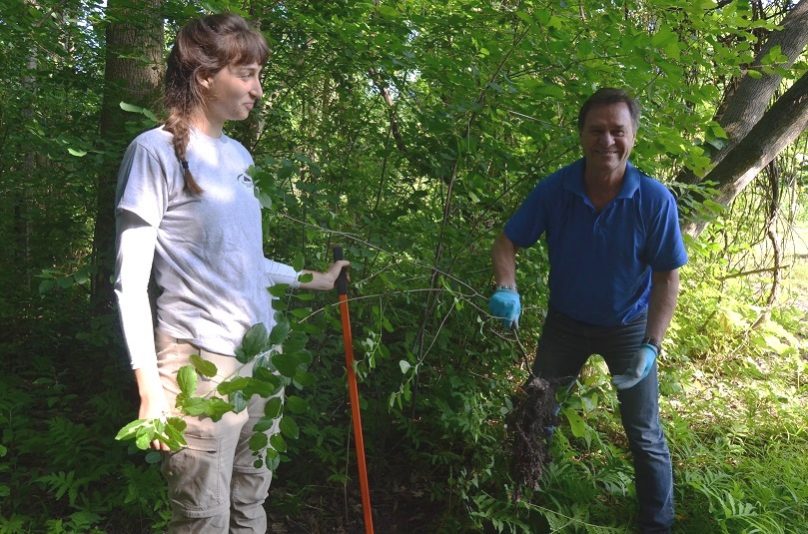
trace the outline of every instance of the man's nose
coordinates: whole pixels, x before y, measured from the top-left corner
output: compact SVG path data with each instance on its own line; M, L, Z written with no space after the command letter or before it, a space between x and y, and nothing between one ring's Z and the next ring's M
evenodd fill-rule
M613 143L614 137L609 132L605 132L599 137L599 141L601 145L605 146L609 146Z

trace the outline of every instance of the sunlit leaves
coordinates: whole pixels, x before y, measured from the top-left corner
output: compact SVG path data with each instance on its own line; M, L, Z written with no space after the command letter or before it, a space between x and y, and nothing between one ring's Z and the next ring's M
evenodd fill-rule
M185 396L189 396L193 395L197 387L197 373L193 366L182 366L177 373L177 382L181 391Z
M216 375L217 371L216 365L214 363L204 359L198 354L193 354L195 355L191 355L191 361L193 365L196 372L205 377L213 377Z
M187 445L183 433L186 427L185 421L177 417L169 417L164 419L154 419L146 420L140 419L133 421L121 428L115 437L116 440L133 440L138 448L142 450L147 450L153 441L159 441L169 446L173 452Z

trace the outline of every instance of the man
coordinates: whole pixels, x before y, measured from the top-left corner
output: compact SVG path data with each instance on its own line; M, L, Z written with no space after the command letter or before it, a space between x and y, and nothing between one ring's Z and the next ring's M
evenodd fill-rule
M669 532L673 519L673 487L670 454L659 423L657 369L656 358L675 307L679 287L678 269L688 261L679 228L676 204L670 192L660 183L637 170L628 160L636 138L640 107L625 91L605 87L597 91L582 105L577 122L584 158L541 180L511 219L493 245L492 256L497 289L489 301L489 310L509 327L517 327L521 307L515 276L515 258L518 248L532 246L544 233L547 241L550 264L548 313L538 345L533 375L571 385L591 353L603 355L617 389L622 421L634 460L636 490L639 502L639 525L643 532Z

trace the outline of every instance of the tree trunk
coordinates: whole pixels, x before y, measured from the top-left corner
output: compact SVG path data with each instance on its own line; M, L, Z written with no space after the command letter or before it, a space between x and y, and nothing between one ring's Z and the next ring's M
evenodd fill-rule
M18 240L19 260L19 265L24 266L24 279L23 288L26 295L30 295L33 275L32 273L33 265L31 249L31 237L32 233L31 220L31 211L33 207L32 195L30 187L24 187L20 192L18 203L15 207L16 236ZM35 75L38 65L36 50L32 50L27 60L27 69L29 74L23 77L22 84L33 96L37 90L37 84ZM29 150L25 157L25 168L32 176L36 171L38 158L35 151ZM33 99L31 108L23 111L23 116L28 122L33 120L35 104Z
M711 154L712 165L717 165L737 146L759 121L768 107L775 92L780 86L783 77L775 73L765 74L758 78L753 77L748 74L744 75L735 90L728 95L717 121L724 129L728 136L725 147ZM763 60L776 46L780 47L782 54L788 59L779 67L790 68L808 44L808 0L801 0L798 4L791 9L781 23L782 29L771 34L758 54L749 69L759 71ZM702 181L690 171L685 169L676 180L685 183L697 183Z
M104 92L100 121L100 137L109 156L99 175L97 186L96 222L93 243L94 267L91 302L94 315L99 316L107 313L112 309L113 295L112 277L114 262L114 201L117 173L123 146L127 139L126 122L133 117L120 108L121 101L149 107L155 104L162 78L162 61L164 41L162 17L159 11L162 0L146 0L137 5L127 0L109 0L106 10L107 23L106 32L107 43Z
M744 138L704 179L716 182L719 193L715 201L725 206L730 204L751 180L786 147L795 140L808 126L808 73L806 73L782 96ZM684 225L684 232L694 237L698 236L708 224L704 221L690 222Z

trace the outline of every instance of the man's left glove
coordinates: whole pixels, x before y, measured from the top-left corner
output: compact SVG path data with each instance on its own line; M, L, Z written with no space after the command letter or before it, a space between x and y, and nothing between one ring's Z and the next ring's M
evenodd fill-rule
M624 390L631 388L647 377L653 367L656 358L659 352L655 345L648 343L644 343L636 352L632 358L632 362L624 374L614 376L612 380L617 389Z
M490 298L488 304L489 311L496 317L500 318L505 328L518 328L518 322L521 312L521 306L519 293L515 289L505 288L498 288Z

